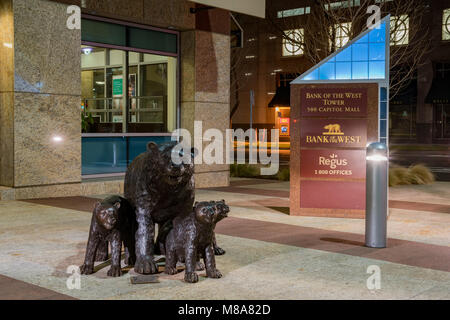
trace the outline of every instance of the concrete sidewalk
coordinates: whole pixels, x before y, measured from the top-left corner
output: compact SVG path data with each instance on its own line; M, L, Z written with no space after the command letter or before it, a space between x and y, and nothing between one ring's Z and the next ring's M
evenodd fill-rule
M450 299L450 183L438 182L430 186L407 186L390 188L390 215L388 223L388 249L372 249L364 247L364 219L354 219L310 217L294 217L287 215L288 207L289 183L250 179L233 179L231 187L197 190L196 200L214 200L225 199L231 207L230 217L217 225L218 242L228 253L216 258L218 267L224 276L221 280L202 277L198 284L188 284L181 281L183 273L172 276L160 274L158 284L131 285L130 281L131 271L119 278L107 278L108 264L102 264L94 275L81 277L81 289L68 290L66 283L68 278L67 266L80 265L83 261L93 203L105 195L93 195L89 197L73 197L24 201L0 201L0 289L0 298L9 299L59 299L75 298L82 299ZM379 266L381 274L381 290L368 290L367 283L369 266Z

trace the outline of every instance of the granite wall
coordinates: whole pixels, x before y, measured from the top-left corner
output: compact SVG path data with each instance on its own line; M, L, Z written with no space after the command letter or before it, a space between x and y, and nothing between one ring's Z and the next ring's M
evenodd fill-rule
M95 15L138 23L146 24L158 27L167 28L172 28L180 30L187 30L195 28L195 15L189 13L190 7L195 7L195 3L185 0L93 0L51 0L51 1L80 6L83 13Z
M228 35L197 30L181 32L181 45L182 51L181 72L182 76L181 91L181 127L194 133L194 121L202 121L202 134L209 129L214 128L220 130L225 138L225 131L229 128L229 115L230 111L229 102L230 39ZM223 164L197 164L195 168L196 176L196 187L228 186L229 182L229 166L225 164L225 151L223 156ZM203 140L203 150L212 142ZM223 150L225 150L225 139L223 143ZM192 141L197 138L192 134Z
M69 30L66 26L68 5L74 4L82 7L82 12L90 14L150 25L181 30L181 36L181 127L193 130L194 120L203 120L203 132L210 128L219 128L224 134L229 125L229 118L230 18L227 11L218 9L204 11L197 15L189 13L189 9L197 5L186 0L132 0L128 1L96 0L1 0L0 5L0 43L7 44L0 47L0 60L2 67L0 78L0 185L15 188L14 192L5 189L1 191L10 198L18 198L54 196L69 193L76 196L82 193L81 174L81 142L80 107L81 88L80 69L80 51L81 35L80 30ZM196 170L197 187L229 185L229 170L228 165L197 165ZM62 139L56 142L55 137Z
M3 67L8 71L2 75L0 85L2 103L0 120L1 148L1 164L0 185L18 188L35 186L77 183L81 182L81 136L80 113L81 84L80 73L81 66L80 57L81 30L69 30L66 25L68 15L66 11L67 5L43 0L7 0L1 2L1 42L11 43L10 47L3 46L0 50L0 59Z

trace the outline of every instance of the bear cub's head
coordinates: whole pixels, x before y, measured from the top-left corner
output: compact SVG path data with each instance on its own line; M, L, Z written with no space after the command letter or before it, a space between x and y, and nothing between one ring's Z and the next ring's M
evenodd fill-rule
M214 201L215 219L214 223L216 223L223 219L227 217L229 212L230 212L229 206L225 204L225 200L220 200L222 201Z
M197 221L203 224L214 225L218 222L226 217L229 211L229 207L226 205L224 200L220 201L212 201L196 202L194 206L194 210L195 216Z
M94 212L97 223L103 227L107 230L112 230L117 226L119 219L119 215L120 201L113 204L98 202L95 205Z

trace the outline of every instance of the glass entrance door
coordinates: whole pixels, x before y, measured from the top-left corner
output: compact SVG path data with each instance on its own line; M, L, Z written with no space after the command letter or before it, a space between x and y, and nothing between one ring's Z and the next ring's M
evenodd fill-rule
M434 130L433 134L435 139L450 139L450 104L443 104L439 105L435 105L434 110Z

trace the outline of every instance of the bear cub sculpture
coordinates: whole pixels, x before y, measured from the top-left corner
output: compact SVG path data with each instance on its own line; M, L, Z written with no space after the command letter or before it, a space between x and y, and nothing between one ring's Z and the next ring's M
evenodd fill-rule
M111 267L107 273L108 276L117 277L122 275L120 262L121 258L122 241L124 244L127 264L134 264L136 258L135 251L135 242L134 237L136 226L136 219L134 215L134 211L126 199L119 196L109 196L102 201L95 204L92 216L90 229L85 258L84 264L80 268L81 273L86 275L94 273L94 262L96 259L97 250L106 244L106 249L108 242L111 244Z
M166 258L165 273L170 274L177 274L176 264L178 260L185 263L185 274L184 281L191 283L198 282L198 276L195 272L197 266L197 262L200 258L204 259L207 276L211 278L221 278L222 274L216 269L214 247L214 230L216 223L226 217L229 211L229 207L223 201L219 202L212 201L208 202L196 202L191 213L183 216L178 216L173 219L173 228L169 231L165 240L164 247Z

